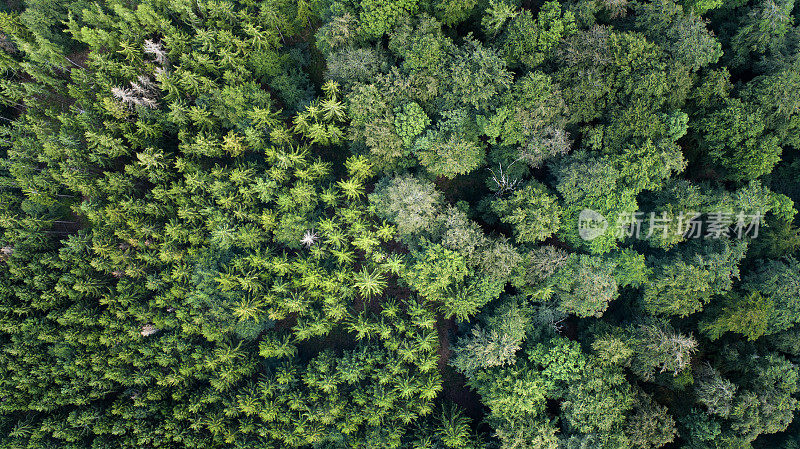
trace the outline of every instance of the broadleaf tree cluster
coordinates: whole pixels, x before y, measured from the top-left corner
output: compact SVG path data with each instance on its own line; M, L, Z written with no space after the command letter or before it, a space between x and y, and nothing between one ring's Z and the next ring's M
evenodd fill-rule
M0 448L489 448L510 449L635 448L728 449L800 447L800 236L796 207L800 194L800 18L792 0L100 0L19 0L0 7ZM603 218L604 232L587 237L580 225L587 210Z

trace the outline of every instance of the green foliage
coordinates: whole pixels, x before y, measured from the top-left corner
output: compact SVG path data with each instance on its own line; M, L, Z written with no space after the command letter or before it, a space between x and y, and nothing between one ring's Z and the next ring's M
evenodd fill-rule
M519 13L511 2L503 0L490 0L489 5L482 20L482 25L488 34L494 36L500 31L508 20L513 18Z
M493 115L478 115L477 121L483 133L491 139L496 139L502 146L515 148L510 157L511 161L497 161L507 164L507 169L512 169L515 160L519 160L532 167L537 168L545 161L555 156L569 152L571 144L568 133L562 129L566 107L560 91L550 76L540 72L531 72L516 81L509 92L505 96L504 104L498 108Z
M504 422L499 424L496 430L496 435L503 447L520 448L529 448L556 449L559 447L558 428L548 421L544 420L528 421L530 420L516 420Z
M466 260L462 254L448 249L438 244L428 244L422 248L421 252L414 255L416 261L404 275L404 279L427 300L440 303L445 316L450 317L455 316L460 319L464 320L473 315L484 305L500 295L505 283L494 281L489 278L477 276L468 269Z
M626 424L625 432L632 447L647 449L661 447L671 442L675 439L677 431L675 425L675 421L669 413L667 408L656 403L648 396L641 394L638 395L634 404L634 411Z
M800 99L797 88L800 81L797 66L800 60L779 64L774 73L758 77L751 82L743 89L742 96L749 102L753 102L764 115L765 128L775 132L782 144L796 148L800 145L797 130L800 125L800 115L796 107Z
M376 269L369 273L366 268L362 268L362 271L355 276L354 286L358 289L362 296L369 299L371 297L380 295L386 286L386 282L381 273Z
M729 417L730 423L729 439L750 442L759 434L780 432L786 429L794 410L798 409L798 401L791 396L797 392L797 368L790 362L781 356L774 354L764 354L764 360L759 364L748 363L747 367L743 369L743 388L737 391ZM728 356L734 356L736 352L732 352Z
M618 231L626 226L626 217L630 217L630 213L637 210L636 195L643 191L658 189L662 183L674 173L682 171L686 163L677 145L664 143L656 144L648 140L641 147L631 148L626 156L608 156L600 158L594 158L585 153L576 156L567 164L561 164L556 167L557 189L564 199L566 205L560 234L568 241L577 245L586 246L594 253L601 254L615 248L617 240L623 235ZM588 242L580 237L577 226L579 214L583 209L592 209L607 218L610 230Z
M610 255L615 265L615 271L614 276L618 284L622 287L632 286L633 287L639 287L645 284L651 277L650 269L646 265L644 256L630 249L626 249Z
M426 298L433 301L443 300L447 297L447 293L463 283L468 274L466 263L463 256L456 252L447 249L437 244L433 244L426 247L423 254L415 257L418 261L412 266L406 277L411 287L418 291Z
M469 419L462 414L460 410L453 405L448 409L444 407L440 419L441 425L437 430L438 435L445 447L454 448L458 448L467 447L470 442L470 434Z
M666 50L677 63L694 71L717 62L722 56L722 50L721 45L707 28L706 23L698 16L707 10L721 5L717 0L692 0L684 1L684 8L671 0L660 0L642 5L640 13L636 18L637 28L647 35L650 39L663 45Z
M511 85L512 76L502 58L493 50L484 46L478 41L468 38L462 48L456 53L451 66L452 74L452 84L453 94L462 102L479 109L486 109L490 104L492 97L501 93Z
M355 49L351 48L345 48L340 50L333 52L327 57L326 72L326 77L339 83L344 86L349 86L355 83L368 81L386 70L388 64L384 55L372 49L359 48Z
M705 14L707 12L722 6L723 2L722 0L684 0L682 3L689 9L699 15Z
M393 221L396 225L400 235L410 235L427 230L433 225L442 202L441 194L436 191L432 183L421 181L414 177L409 175L382 180L375 188L375 192L370 195L370 202L375 206L377 214L382 217Z
M376 0L362 0L360 4L361 9L359 19L361 32L368 38L379 38L397 25L404 16L411 15L418 9L418 0L392 0L388 2Z
M591 316L600 317L608 307L610 302L616 299L619 293L619 287L614 275L614 263L605 261L601 258L584 255L574 256L569 264L553 276L554 288L554 295L558 301L560 309L566 313L574 314L580 317L587 317Z
M532 243L544 240L553 234L558 230L561 219L561 212L556 198L550 195L544 186L540 184L528 184L523 188L512 193L507 199L499 198L492 202L492 208L500 217L500 221L513 226L516 240L520 243Z
M429 119L418 103L408 103L403 107L402 112L395 116L395 126L397 133L403 140L404 144L408 147L412 146L415 138L421 134L427 127L430 123Z
M421 17L418 24L413 27L409 24L403 25L392 34L389 44L389 49L399 57L403 58L402 67L403 71L413 74L435 75L438 79L441 75L442 67L449 63L450 56L455 50L455 46L450 38L446 37L443 32L441 23L428 17Z
M469 18L479 4L479 0L438 0L435 4L434 9L436 17L445 25L452 26L463 22Z
M739 276L738 263L745 255L746 243L738 242L733 244L722 243L718 244L719 252L712 252L714 249L706 249L702 252L687 252L673 259L660 261L654 270L655 281L646 285L642 299L644 308L651 314L686 316L701 310L713 295L725 293L731 289L733 280Z
M516 353L520 348L521 339L515 339L512 335L499 333L495 330L486 331L476 326L468 337L459 339L458 346L454 350L454 354L450 363L458 371L470 377L478 368L489 368L497 366L502 366L513 363Z
M471 383L481 396L482 402L489 407L491 413L501 419L506 419L516 417L534 417L544 412L546 398L544 394L545 388L545 381L537 372L523 368L508 367L493 370L480 372L470 379Z
M568 63L554 77L564 91L564 97L569 99L570 113L574 121L587 122L604 115L604 111L633 106L638 102L648 111L655 112L673 95L679 94L686 89L678 84L679 79L671 80L666 72L662 56L663 50L636 33L620 33L601 27L585 31L580 31L567 38L563 50L563 57ZM623 125L635 125L625 120Z
M516 301L506 301L503 306L482 320L485 324L485 329L478 325L472 329L472 333L459 338L453 350L450 365L463 374L470 377L479 369L513 364L530 327L530 319L529 312Z
M696 449L792 446L797 427L800 294L797 222L800 131L800 83L795 4L790 0L582 0L531 2L504 0L297 0L67 0L13 0L0 5L0 448L479 448L616 449L679 446ZM577 226L585 208L603 215L608 227L591 240ZM686 217L707 221L700 235L685 234ZM645 223L638 238L627 224L637 210ZM742 225L758 226L758 236L737 234ZM663 229L648 224L649 213L667 222ZM707 223L731 217L729 228Z
M625 419L625 415L632 407L634 403L634 397L621 371L614 367L598 366L588 366L580 378L569 386L562 406L564 410L564 417L570 426L583 433L593 433L598 432L604 435L608 435L620 431Z
M724 311L711 322L701 324L700 329L704 332L714 341L727 331L739 332L749 340L755 340L768 333L775 332L771 325L770 319L776 315L775 306L769 299L764 297L758 292L754 292L743 298L734 297L730 302L726 301L728 308Z
M433 175L448 178L469 173L484 163L484 150L481 142L476 139L476 134L472 120L464 109L444 114L447 118L440 122L436 129L429 131L416 141L414 151L420 163Z
M795 19L791 13L794 7L794 2L785 0L775 1L757 1L750 7L740 9L741 18L737 28L731 39L730 45L732 50L730 57L731 63L734 67L740 67L748 65L750 59L754 59L767 52L777 52L784 43L783 39L792 28Z
M577 31L574 15L568 11L563 13L559 1L548 1L543 4L535 20L530 11L526 9L516 12L510 19L505 31L501 37L503 54L510 66L536 67L553 55L555 49L561 40ZM503 16L510 16L507 12Z
M780 160L782 150L779 138L773 134L766 131L763 117L759 113L740 101L733 99L728 102L725 108L709 115L700 125L703 135L703 147L712 161L724 168L724 177L737 181L755 179L771 171Z
M655 373L668 373L675 377L681 372L689 368L692 360L692 356L697 349L698 343L691 335L687 336L679 333L666 324L654 324L642 325L630 331L630 337L627 343L632 351L631 370L645 380L653 380Z
M552 339L546 345L539 344L530 349L528 353L529 360L541 373L546 382L546 389L548 397L555 398L563 397L571 384L578 381L586 368L586 359L577 343L562 339Z
M794 258L783 261L769 261L758 270L746 277L742 285L744 292L740 294L733 293L718 307L717 316L711 321L701 324L701 329L708 334L710 338L716 339L726 332L738 332L753 341L762 336L784 331L797 323L797 301L800 283L797 269L798 263Z

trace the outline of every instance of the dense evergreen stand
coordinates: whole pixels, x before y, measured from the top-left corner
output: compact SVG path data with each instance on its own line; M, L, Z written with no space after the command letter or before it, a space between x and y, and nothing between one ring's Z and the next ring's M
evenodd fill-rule
M0 10L0 448L459 448L545 449L632 448L731 449L800 447L798 363L800 347L800 242L795 205L800 199L800 31L794 0L236 0L12 0ZM585 208L608 219L608 232L588 241L577 224ZM633 211L644 213L640 236L616 232ZM681 231L688 213L704 222L697 239Z

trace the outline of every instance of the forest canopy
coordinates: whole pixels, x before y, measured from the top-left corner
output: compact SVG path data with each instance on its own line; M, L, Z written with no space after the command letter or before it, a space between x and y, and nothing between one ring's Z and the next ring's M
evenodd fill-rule
M109 448L697 449L800 448L800 218L800 9L790 0L10 0L0 5L0 448Z

